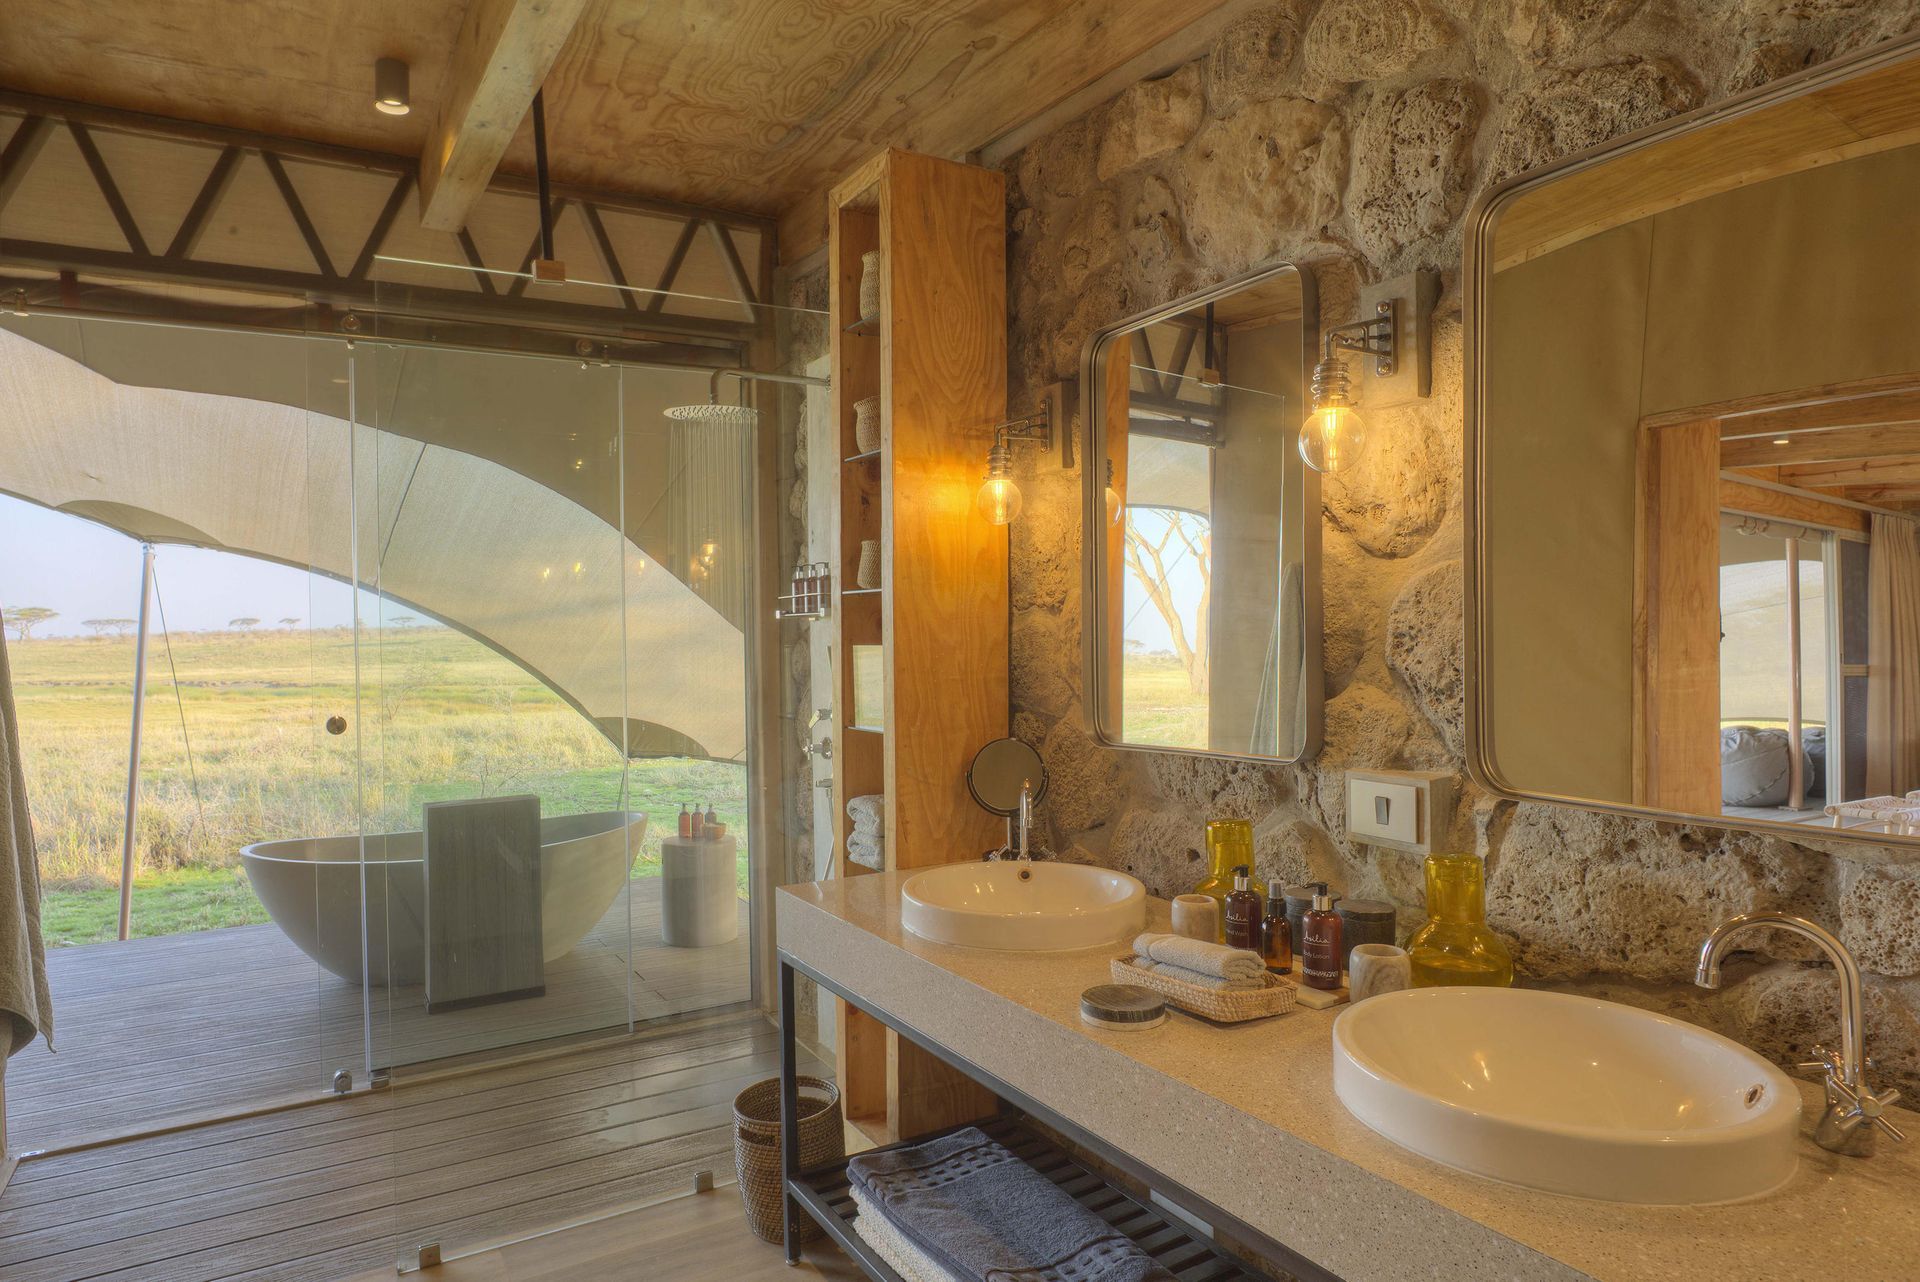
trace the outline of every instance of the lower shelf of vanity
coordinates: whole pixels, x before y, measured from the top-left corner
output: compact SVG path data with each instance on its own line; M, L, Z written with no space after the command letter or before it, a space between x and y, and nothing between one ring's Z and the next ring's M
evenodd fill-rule
M1182 1282L1262 1282L1261 1276L1224 1254L1202 1236L1087 1169L1060 1146L1015 1118L997 1117L974 1124L1087 1209L1105 1219ZM854 1223L858 1216L843 1159L802 1173L788 1181L788 1192L845 1252L878 1282L906 1282L855 1232ZM926 1142L936 1135L927 1135L891 1148Z

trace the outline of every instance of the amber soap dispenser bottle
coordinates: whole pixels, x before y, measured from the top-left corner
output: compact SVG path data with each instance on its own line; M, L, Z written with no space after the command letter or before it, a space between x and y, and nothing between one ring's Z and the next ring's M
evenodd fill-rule
M1326 883L1314 883L1311 905L1303 920L1301 951L1303 982L1309 987L1325 990L1339 989L1341 978L1341 944L1342 922L1333 910L1333 902Z
M1261 895L1252 889L1250 868L1244 864L1234 867L1234 889L1225 899L1224 941L1231 948L1259 951L1261 927L1264 907Z

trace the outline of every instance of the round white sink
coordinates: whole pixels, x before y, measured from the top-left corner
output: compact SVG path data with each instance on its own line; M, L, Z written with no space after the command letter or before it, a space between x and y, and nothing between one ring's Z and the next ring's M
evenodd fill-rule
M1782 1071L1733 1041L1685 1022L1614 1003L1564 994L1464 987L1408 990L1371 999L1342 1012L1333 1029L1335 1091L1348 1110L1378 1133L1410 1150L1461 1170L1539 1190L1617 1201L1669 1205L1728 1201L1771 1192L1794 1173L1801 1097Z
M910 876L901 887L902 924L910 932L936 942L989 949L1034 951L1079 949L1128 939L1145 929L1146 895L1142 883L1127 874L1083 865L1002 861L945 865Z

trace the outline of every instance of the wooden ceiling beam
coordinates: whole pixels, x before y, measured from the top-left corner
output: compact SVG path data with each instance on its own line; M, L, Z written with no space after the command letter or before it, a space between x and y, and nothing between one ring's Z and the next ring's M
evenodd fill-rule
M1793 433L1788 429L1780 434L1724 440L1721 451L1722 467L1739 469L1859 460L1883 456L1920 454L1920 422L1913 422Z
M444 84L441 102L420 160L421 222L428 229L452 232L462 229L475 202L484 192L540 87L589 0L472 0L465 14Z
M1828 463L1812 463L1780 468L1781 483L1807 488L1853 488L1863 486L1904 486L1920 484L1920 458L1872 458Z

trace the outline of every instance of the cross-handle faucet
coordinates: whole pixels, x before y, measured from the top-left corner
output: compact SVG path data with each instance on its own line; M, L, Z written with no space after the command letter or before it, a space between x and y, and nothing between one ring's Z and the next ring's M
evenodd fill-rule
M1814 942L1831 960L1841 982L1841 1047L1838 1055L1823 1046L1815 1046L1816 1060L1798 1065L1805 1070L1820 1070L1824 1079L1826 1107L1813 1135L1816 1143L1829 1151L1858 1156L1870 1153L1875 1129L1901 1141L1906 1136L1884 1116L1885 1109L1899 1098L1898 1090L1872 1091L1865 1074L1872 1065L1864 1050L1862 984L1858 965L1839 939L1818 924L1794 915L1765 911L1737 915L1714 928L1701 948L1695 983L1706 989L1719 988L1721 963L1733 938L1753 928L1769 926L1795 933Z

